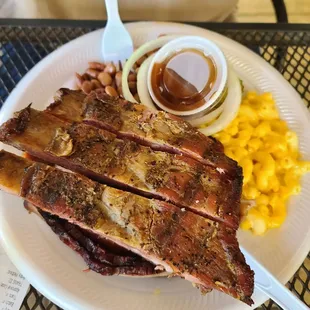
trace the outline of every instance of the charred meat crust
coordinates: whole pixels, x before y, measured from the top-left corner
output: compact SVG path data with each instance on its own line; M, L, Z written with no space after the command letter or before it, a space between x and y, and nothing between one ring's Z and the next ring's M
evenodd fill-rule
M158 112L150 112L146 107L139 105L120 99L114 99L108 96L98 94L94 92L85 98L85 105L82 114L83 121L90 124L110 131L122 138L130 139L143 145L151 147L156 150L168 152L175 154L180 154L191 157L213 167L221 167L230 172L235 170L236 163L224 155L222 145L218 140L207 137L192 127L191 125L180 118L168 114L162 111Z
M208 287L212 287L231 295L251 305L250 297L253 292L254 273L246 264L243 254L238 249L239 245L235 235L235 231L219 223L213 225L209 222L205 222L202 217L194 217L180 213L172 212L169 207L161 210L162 213L168 212L167 217L172 219L169 225L165 225L153 218L153 226L152 235L155 236L154 241L158 248L161 255L165 256L167 260L171 260L175 266L181 269L183 274L188 273L193 276L199 278L202 273L206 274L210 277L204 277L203 283ZM207 253L203 254L195 251L198 248L206 249ZM195 233L195 239L188 237L193 230ZM180 244L183 255L179 257L180 249ZM235 294L236 290L240 293L239 297ZM233 276L229 276L228 268ZM225 249L224 253L221 249ZM216 286L212 286L214 282ZM225 270L222 269L223 265Z
M213 138L207 137L201 133L185 121L177 117L161 111L157 112L150 111L145 106L138 104L134 104L122 99L114 99L106 95L93 92L87 96L79 96L80 92L62 88L59 90L60 96L57 102L48 107L46 111L66 120L84 122L112 132L121 138L125 138L130 139L144 145L151 147L155 150L169 152L175 154L180 154L191 157L213 167L222 169L227 173L232 175L239 174L241 169L235 161L224 155L222 143Z
M76 252L81 255L84 260L90 269L96 272L106 276L123 274L126 275L148 275L155 274L154 269L155 268L152 264L145 261L140 260L135 260L130 263L132 264L119 262L119 264L113 264L107 263L101 260L96 257L92 257L91 252L83 247L68 231L67 233L68 228L66 226L70 223L62 223L58 218L47 213L40 211L41 214L46 222L57 235L59 236L60 240ZM132 257L117 257L128 261L128 259L132 259ZM102 248L97 248L98 251ZM72 234L72 229L70 229L70 230Z
M167 161L167 165L151 160L147 162L148 168L141 184L145 186L150 184L157 190L148 197L170 197L179 192L185 194L180 201L192 204L204 198L198 180L206 169L210 172L206 182L208 188L215 188L215 191L207 195L209 208L213 206L218 220L224 220L231 228L165 202L148 199L102 185L80 176L37 163L33 164L25 159L25 165L17 165L13 173L12 165L5 166L0 172L0 186L9 191L21 194L26 200L44 210L96 235L110 240L130 249L149 260L155 259L169 271L193 281L200 289L215 288L243 301L251 305L254 284L253 273L247 265L238 245L235 229L239 220L239 206L242 183L242 169L223 154L221 144L216 146L217 141L195 133L191 142L191 125L163 112L154 113L141 106L120 100L111 102L106 97L98 98L92 94L86 98L81 93L62 90L58 99L44 114L48 122L44 118L42 112L35 111L34 120L31 107L20 112L15 119L10 120L0 129L0 140L30 152L32 156L57 164L120 188L133 191L137 189L135 182L132 188L124 186L125 179L115 180L115 173L108 176L95 172L98 167L106 172L106 168L124 167L122 162L129 157L134 159L129 166L136 161L135 154L141 154L145 144L154 149L170 153L175 162L184 162L186 172L177 169L169 171L168 178L165 171L172 167L172 162ZM92 259L100 265L93 264L93 269L103 274L116 273L120 271L107 271L106 266L112 266L97 259L102 252L88 252L84 246L67 233L75 249L87 251L86 259ZM109 148L103 150L108 154L116 150L121 161L111 162L111 156L107 156L108 165L103 168L98 166L98 154L102 153L102 144L113 145L113 149ZM110 108L109 123L101 120L107 112L106 108ZM37 132L44 126L55 130ZM94 127L108 128L109 133ZM95 126L84 125L80 122L88 122ZM0 156L0 166L5 157ZM58 123L56 132L53 123ZM8 177L12 182L3 181ZM103 110L97 106L106 106ZM34 127L28 125L33 121ZM123 141L114 137L122 137ZM197 172L189 175L193 170ZM178 132L180 128L185 131Z
M79 176L52 168L42 164L34 164L32 168L27 170L23 184L28 184L22 192L25 199L40 208L85 228L90 229L99 234L115 238L130 246L134 245L144 255L158 257L173 268L174 272L184 277L189 275L197 279L198 283L211 288L215 288L250 304L253 285L253 273L246 264L243 256L239 249L234 231L221 224L209 220L190 212L185 212L167 203L151 200L104 186Z
M234 249L240 246L236 238L236 233L228 229L227 231L219 230L219 239L226 254L227 261L234 262L230 266L231 269L236 276L237 282L236 280L236 285L238 289L243 291L243 299L240 299L251 306L252 302L250 297L253 293L254 279L254 273L246 263L244 256L241 251L235 251Z
M22 110L18 113L14 113L14 118L12 118L6 122L6 126L0 132L0 140L2 141L6 141L9 137L11 135L16 134L20 134L24 131L27 126L29 122L30 116L30 111L31 103L28 107Z
M155 266L148 262L138 256L134 256L131 254L124 256L117 255L109 252L100 245L93 242L90 238L85 235L79 227L55 216L43 211L39 211L39 212L45 221L56 235L58 235L59 239L82 257L87 265L90 269L105 276L116 275L144 276L149 275L154 275L161 272L155 270Z
M110 132L80 123L71 124L45 112L39 112L28 107L20 112L17 118L12 119L0 127L0 140L16 147L45 162L56 164L85 175L95 180L147 197L169 201L180 207L188 208L194 212L225 223L237 230L239 223L239 207L242 184L242 175L230 177L212 168L187 157L156 151L131 141L118 139ZM23 130L15 131L15 127L10 124L23 123Z
M36 163L27 169L21 185L21 196L26 198L30 196L34 195L34 199L40 199L41 202L45 202L48 209L54 214L58 214L60 211L64 218L73 216L78 221L85 223L87 227L94 228L96 225L99 219L104 217L104 213L94 202L95 199L100 200L100 195L104 189L104 187L85 178L76 178L72 173L64 173L62 171L40 163ZM39 208L43 208L34 202L29 201ZM99 192L95 191L98 186Z

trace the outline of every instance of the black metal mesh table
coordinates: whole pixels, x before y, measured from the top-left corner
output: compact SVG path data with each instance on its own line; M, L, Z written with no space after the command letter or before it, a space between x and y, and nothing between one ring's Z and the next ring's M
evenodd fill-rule
M105 22L91 21L30 20L0 20L0 107L20 79L40 60L57 48L67 42L79 36L104 26ZM302 97L306 106L310 109L310 25L270 24L221 24L203 23L195 25L216 31L245 45L260 55L282 73L285 78L289 81ZM300 268L286 286L310 307L310 253ZM59 309L31 286L22 305L21 310ZM274 302L269 301L259 309L281 309Z

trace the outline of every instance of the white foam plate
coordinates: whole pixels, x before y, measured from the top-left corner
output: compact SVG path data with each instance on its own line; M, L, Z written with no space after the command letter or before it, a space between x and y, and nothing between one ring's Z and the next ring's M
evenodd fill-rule
M79 256L63 244L44 222L34 215L29 215L23 207L22 199L0 192L0 231L1 241L11 260L32 284L36 288L48 298L65 309L76 310L98 309L111 310L125 309L129 310L218 309L249 309L246 305L230 297L215 291L203 296L187 282L181 279L133 279L121 277L104 277L93 272L82 272L87 267ZM127 24L136 47L164 33L171 34L178 33L203 36L215 41L223 51L236 72L248 88L253 88L260 92L271 92L276 100L281 116L299 136L301 153L305 159L310 159L310 145L309 136L310 130L309 113L299 96L286 80L279 73L260 57L241 45L225 37L207 30L182 24L145 22ZM46 57L27 74L13 91L2 108L0 118L1 123L11 117L14 111L21 109L33 101L33 108L43 109L61 86L70 85L74 72L83 72L87 67L88 61L101 61L100 44L102 29L81 37L63 46ZM272 272L282 283L287 282L304 260L310 248L310 214L308 206L310 199L310 174L303 178L301 194L290 201L287 220L280 229L271 230L264 237L256 237L249 233L239 231L238 236L241 244ZM268 298L264 295L256 291L253 297L256 307ZM9 151L13 148L4 147Z

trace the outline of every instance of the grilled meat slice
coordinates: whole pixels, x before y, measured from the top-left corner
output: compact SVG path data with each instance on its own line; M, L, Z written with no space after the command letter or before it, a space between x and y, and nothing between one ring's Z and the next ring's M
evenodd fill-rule
M39 163L35 163L3 151L0 154L0 187L4 190L19 195L42 210L58 216L94 233L110 240L138 254L157 265L163 266L167 272L171 272L199 285L217 289L243 301L248 304L252 304L251 297L254 285L253 272L246 264L237 242L235 231L220 223L211 220L161 201L152 200L100 184L81 176Z
M175 154L181 154L196 159L204 164L209 165L217 169L223 173L225 172L234 176L241 174L241 169L234 160L227 157L223 152L223 147L220 142L213 138L205 136L187 122L175 116L169 114L162 111L158 112L151 111L145 106L138 104L134 104L119 98L115 99L107 95L101 95L95 92L86 97L78 91L74 91L66 89L60 89L60 97L52 104L47 109L48 112L67 120L79 122L83 121L90 124L109 131L122 138L127 138L136 141L140 144L149 146L155 150L169 152Z
M101 182L110 184L116 187L149 197L165 200L213 219L225 222L232 228L237 229L239 224L239 209L242 184L242 176L230 177L217 171L212 167L204 165L188 157L152 150L151 148L140 145L132 141L117 139L115 135L104 130L80 123L68 123L48 113L34 110L28 107L0 127L0 140L28 153L33 156L46 162L56 164L86 175L91 178Z
M157 274L161 272L155 270L155 266L151 263L136 255L132 254L129 251L127 256L122 256L111 253L85 235L79 227L67 221L49 213L39 210L40 214L56 235L58 235L59 239L82 257L89 268L89 269L106 276L115 275L140 276L149 276Z

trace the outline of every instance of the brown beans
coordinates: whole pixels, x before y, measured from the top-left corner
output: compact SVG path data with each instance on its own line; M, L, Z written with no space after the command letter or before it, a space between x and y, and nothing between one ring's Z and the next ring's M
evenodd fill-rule
M89 67L84 74L80 75L81 74L76 73L76 83L78 88L82 90L85 94L89 94L93 90L101 96L104 94L107 94L113 97L121 96L123 99L122 84L122 66L117 66L112 63L107 64L103 64L98 62L89 62ZM132 94L139 103L140 101L139 97L137 94L137 73L139 69L138 63L135 63L133 70L129 73L128 78L128 86ZM140 60L141 63L143 56Z
M89 62L88 65L89 63L89 68L92 69L98 70L99 71L103 71L105 68L105 64L97 62Z
M122 71L120 71L116 73L115 78L116 86L119 87L121 86L122 82Z
M90 76L86 73L85 72L82 76L82 79L85 80L90 80Z
M107 86L111 85L113 80L110 74L106 72L102 72L98 75L98 79L103 86Z
M93 89L93 84L89 81L84 81L81 87L82 91L87 94L89 94Z
M93 78L97 78L98 74L100 73L100 71L93 69L90 68L86 70L86 72L89 76Z
M128 82L133 82L137 80L137 74L133 72L129 74L128 78Z
M143 56L136 61L136 62L138 66L142 66L140 65L145 61L146 57L147 56Z
M84 80L83 79L81 75L77 73L75 73L76 80L76 84L78 88L81 88L82 85Z
M111 85L109 86L111 86L115 89L117 89L117 85L116 84L115 79L114 79Z
M101 88L102 86L102 84L98 81L99 80L93 79L91 81L93 88L94 89Z
M134 94L137 92L137 86L136 82L129 82L128 85L131 93Z
M114 76L116 72L116 68L114 64L110 63L111 64L107 64L104 70L104 72L108 73L113 76Z
M118 94L116 90L111 86L106 86L105 89L105 91L109 96L114 97L118 97Z

